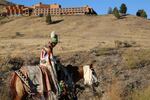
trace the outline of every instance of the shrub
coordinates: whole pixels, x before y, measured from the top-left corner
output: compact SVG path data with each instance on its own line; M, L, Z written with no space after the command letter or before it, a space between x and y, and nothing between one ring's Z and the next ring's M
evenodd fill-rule
M120 19L121 16L120 15L117 7L116 6L113 10L113 12L114 16L118 19Z
M126 14L127 10L127 8L125 4L123 3L120 8L120 13L125 14Z
M4 17L2 16L0 16L0 20L4 19Z
M16 36L20 36L21 35L20 32L16 32Z
M96 48L91 50L91 53L94 53L95 56L101 56L106 55L104 56L109 55L116 55L118 53L117 49L111 48L104 48L96 47Z
M43 17L43 14L39 14L39 17Z
M138 10L136 14L136 16L139 16L140 18L142 10Z
M140 68L150 65L150 50L144 49L136 51L138 50L135 50L129 49L127 50L122 54L123 60L125 64L126 68L125 69L127 68L128 69Z
M10 37L13 39L19 37L23 37L25 35L23 33L17 32L16 32L14 36Z
M114 43L115 43L115 47L118 48L126 48L136 46L136 42L132 41L123 41L115 40Z
M132 99L135 100L149 100L150 96L150 86L147 86L149 87L142 89L144 90L136 91L132 94Z
M49 13L46 17L46 23L48 24L52 24L52 22L51 15Z
M147 18L147 13L143 10L138 10L136 14L136 15L140 17Z
M8 62L10 65L11 63L11 69L16 70L21 68L24 62L24 60L20 57L11 57Z
M141 14L141 17L146 18L147 18L147 14L144 10Z
M1 73L3 71L8 71L12 69L15 70L19 69L22 65L23 65L24 61L21 57L17 57L5 56L7 57L4 57L3 56L2 61L0 65L1 66L0 69Z
M112 14L113 12L111 7L109 7L108 10L108 14Z

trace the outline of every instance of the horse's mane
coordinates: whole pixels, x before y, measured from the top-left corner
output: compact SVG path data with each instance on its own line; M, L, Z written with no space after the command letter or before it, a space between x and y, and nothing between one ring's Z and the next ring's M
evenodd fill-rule
M67 65L67 67L66 68L71 71L77 71L79 69L78 66Z

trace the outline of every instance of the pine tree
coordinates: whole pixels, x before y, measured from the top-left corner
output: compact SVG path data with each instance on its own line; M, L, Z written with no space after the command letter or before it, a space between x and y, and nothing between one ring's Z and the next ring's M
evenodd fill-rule
M120 13L125 14L126 14L127 10L127 8L125 4L123 3L120 8Z
M141 12L141 17L147 18L147 13L143 10L142 14Z
M139 16L140 17L142 12L144 11L142 10L138 10L136 14L136 16Z
M136 15L140 17L147 18L147 13L143 10L138 10L136 14Z
M120 15L117 7L116 6L113 10L113 12L114 16L118 19L120 19L121 16Z
M52 22L51 15L49 13L46 17L46 22L47 24L51 24Z

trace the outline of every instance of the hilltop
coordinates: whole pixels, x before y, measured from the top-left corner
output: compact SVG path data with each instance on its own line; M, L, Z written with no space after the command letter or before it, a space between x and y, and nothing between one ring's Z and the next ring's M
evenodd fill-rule
M15 4L6 0L0 0L0 13L4 12L4 5L12 5Z
M0 4L7 5L11 5L15 3L10 2L7 0L0 0Z

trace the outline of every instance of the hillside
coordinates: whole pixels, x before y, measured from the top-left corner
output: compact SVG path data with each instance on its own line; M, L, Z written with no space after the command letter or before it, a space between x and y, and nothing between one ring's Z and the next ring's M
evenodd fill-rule
M0 13L1 13L5 12L4 7L4 5L11 5L15 4L6 0L0 0Z
M150 31L149 25L150 27L150 21L145 19L133 16L127 16L126 18L119 20L117 20L111 15L107 16L68 16L56 17L52 17L53 20L59 22L51 25L47 25L45 22L45 18L35 17L21 17L14 19L16 18L3 19L9 21L8 23L2 24L0 26L0 35L1 41L0 48L5 48L1 50L0 55L5 55L11 48L11 52L19 53L21 52L25 52L24 47L26 51L34 49L33 53L34 52L39 52L39 48L45 44L48 41L50 32L55 31L59 34L60 42L58 46L57 45L56 53L62 53L66 52L79 51L88 50L100 44L101 45L105 46L110 47L114 46L114 42L115 40L128 41L134 41L143 48L149 48L150 46L150 39L149 41L150 33L149 35ZM18 32L22 36L17 36ZM17 49L12 49L15 47Z
M10 0L0 0L0 4L7 5L12 5L14 3L10 2L8 1Z
M58 45L54 48L54 54L59 58L61 63L65 66L69 64L78 66L86 64L90 62L94 62L95 69L99 78L100 84L96 89L98 94L93 94L87 87L85 90L81 90L78 95L79 100L117 100L148 100L150 97L150 59L150 21L145 19L134 16L129 15L122 19L117 20L114 16L110 15L106 15L102 16L53 16L52 19L54 23L50 25L46 25L44 17L10 17L0 20L0 72L0 81L0 85L4 87L0 87L0 98L6 98L5 91L2 89L6 87L6 77L9 73L10 66L7 61L14 57L20 57L26 60L28 56L35 56L39 57L40 51L43 46L47 43L49 39L49 35L52 31L56 31L59 36L59 41ZM83 81L79 82L82 86Z

